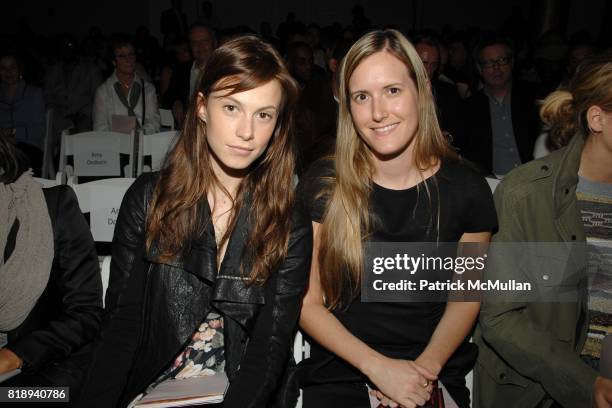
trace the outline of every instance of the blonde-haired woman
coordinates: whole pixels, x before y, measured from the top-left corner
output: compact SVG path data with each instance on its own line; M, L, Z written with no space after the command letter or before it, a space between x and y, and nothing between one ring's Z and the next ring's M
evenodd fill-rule
M598 372L602 341L606 334L612 333L612 308L610 288L612 247L612 102L612 50L582 62L566 89L554 92L546 98L541 109L541 117L551 128L551 136L555 143L566 146L543 158L521 166L506 176L495 192L495 201L499 218L499 231L492 239L497 242L533 242L588 243L589 262L586 276L589 280L589 291L576 287L576 302L484 303L475 338L480 350L475 370L475 407L517 406L524 407L612 407L612 380L600 376ZM541 270L530 271L535 282L541 279L559 283L564 276L564 267L545 273ZM511 266L496 272L511 280L518 269Z
M313 339L311 357L302 364L300 376L305 407L370 407L366 384L377 391L377 398L385 405L410 407L421 406L432 400L432 391L440 398L434 380L441 379L460 406L469 406L469 394L463 379L476 358L475 348L466 342L479 310L479 303L362 303L359 297L365 242L427 242L488 241L496 220L491 194L485 181L459 160L443 137L438 124L426 71L412 45L396 30L369 32L353 45L342 63L338 85L339 113L335 159L316 163L303 178L299 194L310 214L314 229L314 249L309 288L304 300L300 325Z

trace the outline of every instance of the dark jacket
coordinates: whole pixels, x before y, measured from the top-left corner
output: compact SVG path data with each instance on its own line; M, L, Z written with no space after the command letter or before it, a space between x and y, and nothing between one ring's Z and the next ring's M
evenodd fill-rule
M174 34L175 38L186 34L188 28L187 23L186 14L182 11L177 11L171 8L163 11L160 18L160 30L164 37Z
M478 164L484 173L488 175L492 173L493 140L489 100L483 89L481 89L466 100L464 118L465 145L463 151L466 158ZM533 150L540 128L540 123L533 93L526 86L519 83L514 83L511 92L511 110L513 131L521 161L525 163L533 159Z
M462 102L455 86L436 78L432 82L432 91L436 105L438 118L441 130L449 133L453 145L460 149L464 144L464 132L462 128L461 112Z
M592 407L592 391L597 372L580 359L580 353L584 345L588 328L588 294L576 284L576 302L484 302L474 339L480 350L474 373L474 408L507 407L549 407L555 400L563 407ZM514 279L558 286L565 279L566 264L580 261L575 251L570 251L569 243L586 242L584 230L576 195L580 157L584 142L581 136L576 136L567 147L543 158L524 165L509 173L494 192L499 221L499 232L493 236L493 242L553 242L566 243L568 250L562 257L539 253L542 263L536 268L515 267L513 263L501 263L498 268L488 268L489 279Z
M88 407L124 407L156 378L184 348L194 332L213 305L224 317L226 371L230 384L223 407L270 407L275 393L279 393L279 382L289 364L291 347L310 265L312 238L311 223L302 213L295 215L286 259L264 286L256 285L247 286L240 271L240 262L248 230L248 205L244 205L230 239L220 271L216 272L216 245L212 224L208 223L200 236L193 240L180 261L162 264L155 261L151 255L145 253L145 217L157 176L149 174L140 177L127 192L120 210L114 234L110 282L106 299L107 308L100 337L94 353L92 370L81 405ZM297 390L282 393L285 399L279 406L290 406L297 400ZM201 214L209 210L205 199L200 208ZM250 268L248 263L245 267L245 276Z
M69 186L59 186L43 190L52 224L54 239L54 258L48 283L43 293L26 319L20 326L8 333L8 342L7 347L24 360L23 373L12 380L13 384L71 386L71 394L81 381L86 370L81 357L85 353L83 347L93 340L98 331L102 314L102 286L99 265L92 236L85 219L79 208L75 193Z
M182 63L174 66L170 83L167 90L161 98L161 108L166 109L172 109L173 105L176 101L182 102L186 111L189 101L190 81L191 69L193 65L193 61Z

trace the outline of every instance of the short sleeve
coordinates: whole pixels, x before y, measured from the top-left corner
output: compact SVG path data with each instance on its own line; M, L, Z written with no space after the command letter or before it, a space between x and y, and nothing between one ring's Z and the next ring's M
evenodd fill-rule
M491 190L485 178L476 172L470 169L466 169L466 174L465 189L466 197L465 210L463 219L464 225L464 232L470 233L490 231L495 232L498 226L496 211Z
M297 190L297 198L299 203L309 216L311 221L321 223L324 215L328 197L328 187L334 176L333 161L326 159L315 161L306 173L301 177Z

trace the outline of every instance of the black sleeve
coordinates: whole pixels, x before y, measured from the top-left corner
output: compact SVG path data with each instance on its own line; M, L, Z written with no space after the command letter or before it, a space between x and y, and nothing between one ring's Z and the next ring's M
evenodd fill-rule
M308 279L312 249L312 232L311 223L298 208L294 215L287 256L279 269L266 285L266 302L259 313L242 361L237 378L230 384L223 406L225 408L264 408L268 406L273 393L276 389L287 363L300 310L303 293Z
M298 204L308 215L311 221L321 223L324 215L328 197L328 190L327 188L333 179L334 175L333 161L326 159L322 159L313 163L307 172L302 177L297 188L297 196Z
M491 190L485 178L470 168L466 168L465 187L464 186L465 197L463 222L464 226L463 230L468 233L475 232L483 232L488 231L493 232L497 230L497 216Z
M59 186L46 193L46 198L51 201L50 206L54 232L54 254L50 282L60 299L61 311L44 325L21 337L8 347L23 359L25 364L36 370L49 363L63 360L94 338L99 328L102 312L102 286L98 260L93 239L85 219L79 208L75 193L69 186Z
M143 300L145 287L144 234L146 210L145 205L148 174L137 179L127 192L121 204L113 239L110 279L106 295L106 307L100 334L94 346L89 374L82 396L83 406L92 407L112 407L116 405L122 394L135 357L141 332Z

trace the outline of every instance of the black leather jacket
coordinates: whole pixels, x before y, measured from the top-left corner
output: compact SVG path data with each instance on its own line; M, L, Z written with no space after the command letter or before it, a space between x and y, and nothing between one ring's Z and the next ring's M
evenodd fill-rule
M46 288L29 315L21 325L8 333L8 342L7 347L23 359L24 365L22 374L1 385L6 386L69 386L72 393L76 393L86 371L85 362L89 350L86 345L94 340L99 328L102 314L102 287L98 260L93 239L88 225L79 208L77 199L73 190L68 185L42 189L53 228L54 254L52 268ZM7 247L14 249L15 240L18 229L13 229L15 236L9 238Z
M194 240L180 262L163 264L155 262L144 248L145 217L158 174L148 174L140 177L127 192L121 207L114 234L110 281L102 330L94 352L92 369L80 405L90 407L124 407L156 378L186 345L193 333L213 306L224 316L226 370L230 384L223 407L242 407L292 406L297 398L297 390L288 391L281 388L281 379L290 365L290 351L309 271L312 245L311 224L307 217L296 211L290 238L288 254L282 265L264 285L246 285L239 268L240 259L248 231L248 205L244 205L235 229L231 235L220 271L216 273L216 246L212 224L207 225L201 236ZM201 211L210 211L205 202Z

